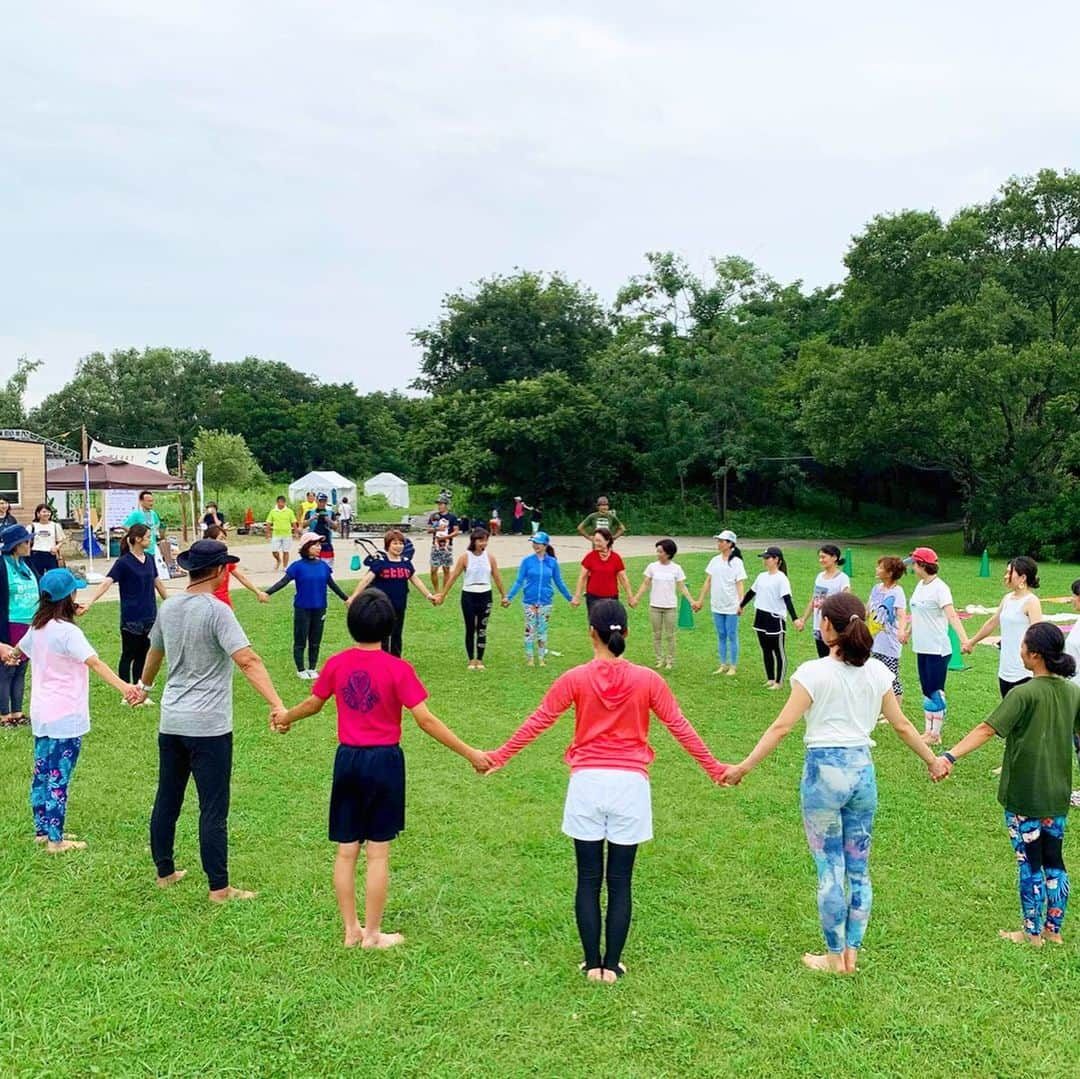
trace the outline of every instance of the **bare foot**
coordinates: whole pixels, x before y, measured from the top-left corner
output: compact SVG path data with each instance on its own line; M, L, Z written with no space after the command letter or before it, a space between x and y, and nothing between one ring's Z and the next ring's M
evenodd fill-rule
M168 875L168 876L156 878L157 887L164 889L169 887L175 884L184 878L187 874L187 870L183 869L179 869Z
M365 931L362 925L357 924L346 928L344 940L344 947L348 948L352 948L362 943Z
M926 732L922 737L922 739L928 746L941 744L942 740L941 736L932 732Z
M1028 943L1034 947L1041 947L1044 942L1042 936L1036 935L1030 935L1023 931L1015 931L999 930L998 934L1000 939L1009 941L1015 943Z
M257 893L253 891L243 890L230 886L223 889L215 890L209 892L209 899L213 902L222 903L235 900L249 900L255 898Z
M50 840L46 842L46 848L47 852L52 854L61 853L73 850L79 850L86 849L87 845L85 842L68 840L65 839L59 842L54 842Z
M404 934L379 932L374 934L365 934L362 943L362 948L366 950L372 949L385 950L404 943Z
M843 975L849 973L846 967L843 955L831 953L821 954L805 953L802 958L802 962L807 968L817 971Z
M1044 929L1042 935L1043 939L1060 946L1064 944L1062 934L1053 932L1047 929Z
M579 968L589 981L600 982L604 981L604 972L601 967L585 969L583 965Z
M847 947L843 954L845 970L849 974L857 972L858 949Z

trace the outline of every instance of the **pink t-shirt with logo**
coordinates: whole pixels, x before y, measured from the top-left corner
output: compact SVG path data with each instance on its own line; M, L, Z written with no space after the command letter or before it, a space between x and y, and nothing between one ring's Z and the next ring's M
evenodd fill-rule
M394 745L400 742L402 709L415 707L427 699L428 694L411 664L380 649L364 649L352 647L329 658L312 688L312 694L324 700L335 697L338 714L338 739L343 745L360 746Z

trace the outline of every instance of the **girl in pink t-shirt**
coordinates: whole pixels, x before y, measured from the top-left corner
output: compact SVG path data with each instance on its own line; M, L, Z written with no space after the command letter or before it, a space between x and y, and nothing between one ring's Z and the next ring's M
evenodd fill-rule
M31 692L31 721L34 740L34 762L30 798L35 830L35 841L44 843L50 854L85 848L86 844L64 834L68 786L80 753L82 736L90 730L89 703L89 670L94 670L100 677L123 693L129 704L139 703L140 695L136 687L121 680L99 658L81 630L74 625L76 607L73 597L79 582L69 570L60 568L47 571L40 580L40 603L29 630L13 649L0 644L0 659L9 663L19 662L24 655L31 661L34 676Z
M716 760L685 716L661 675L621 659L628 630L625 608L617 600L603 599L592 605L589 634L594 649L594 661L571 669L555 681L534 714L498 749L488 754L494 769L500 768L573 705L575 712L574 737L564 757L571 769L562 828L574 841L577 864L576 919L584 953L581 969L590 980L612 982L626 973L620 957L629 930L631 911L631 877L638 844L652 839L651 797L648 768L655 756L648 740L651 713L655 715L716 783L722 781L727 767ZM601 925L600 892L605 873L604 857L606 840L608 903L604 955L600 948Z

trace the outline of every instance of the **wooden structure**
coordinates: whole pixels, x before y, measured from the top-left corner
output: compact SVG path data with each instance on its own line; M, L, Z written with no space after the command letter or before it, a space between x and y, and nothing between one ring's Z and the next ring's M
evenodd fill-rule
M6 498L11 504L11 513L22 522L28 522L32 518L34 507L46 500L46 445L42 442L28 441L0 436L0 497Z

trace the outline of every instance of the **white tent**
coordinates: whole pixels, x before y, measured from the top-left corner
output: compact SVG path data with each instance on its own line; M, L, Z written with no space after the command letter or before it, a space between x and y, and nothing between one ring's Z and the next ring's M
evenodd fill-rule
M312 471L292 482L288 487L289 502L294 503L302 501L307 491L312 491L316 494L324 493L333 501L336 493L336 501L340 502L343 497L347 497L352 505L356 506L357 488L354 482L334 471Z
M365 496L384 495L391 506L406 508L410 505L410 501L408 484L398 476L388 472L382 472L364 482L364 492Z

